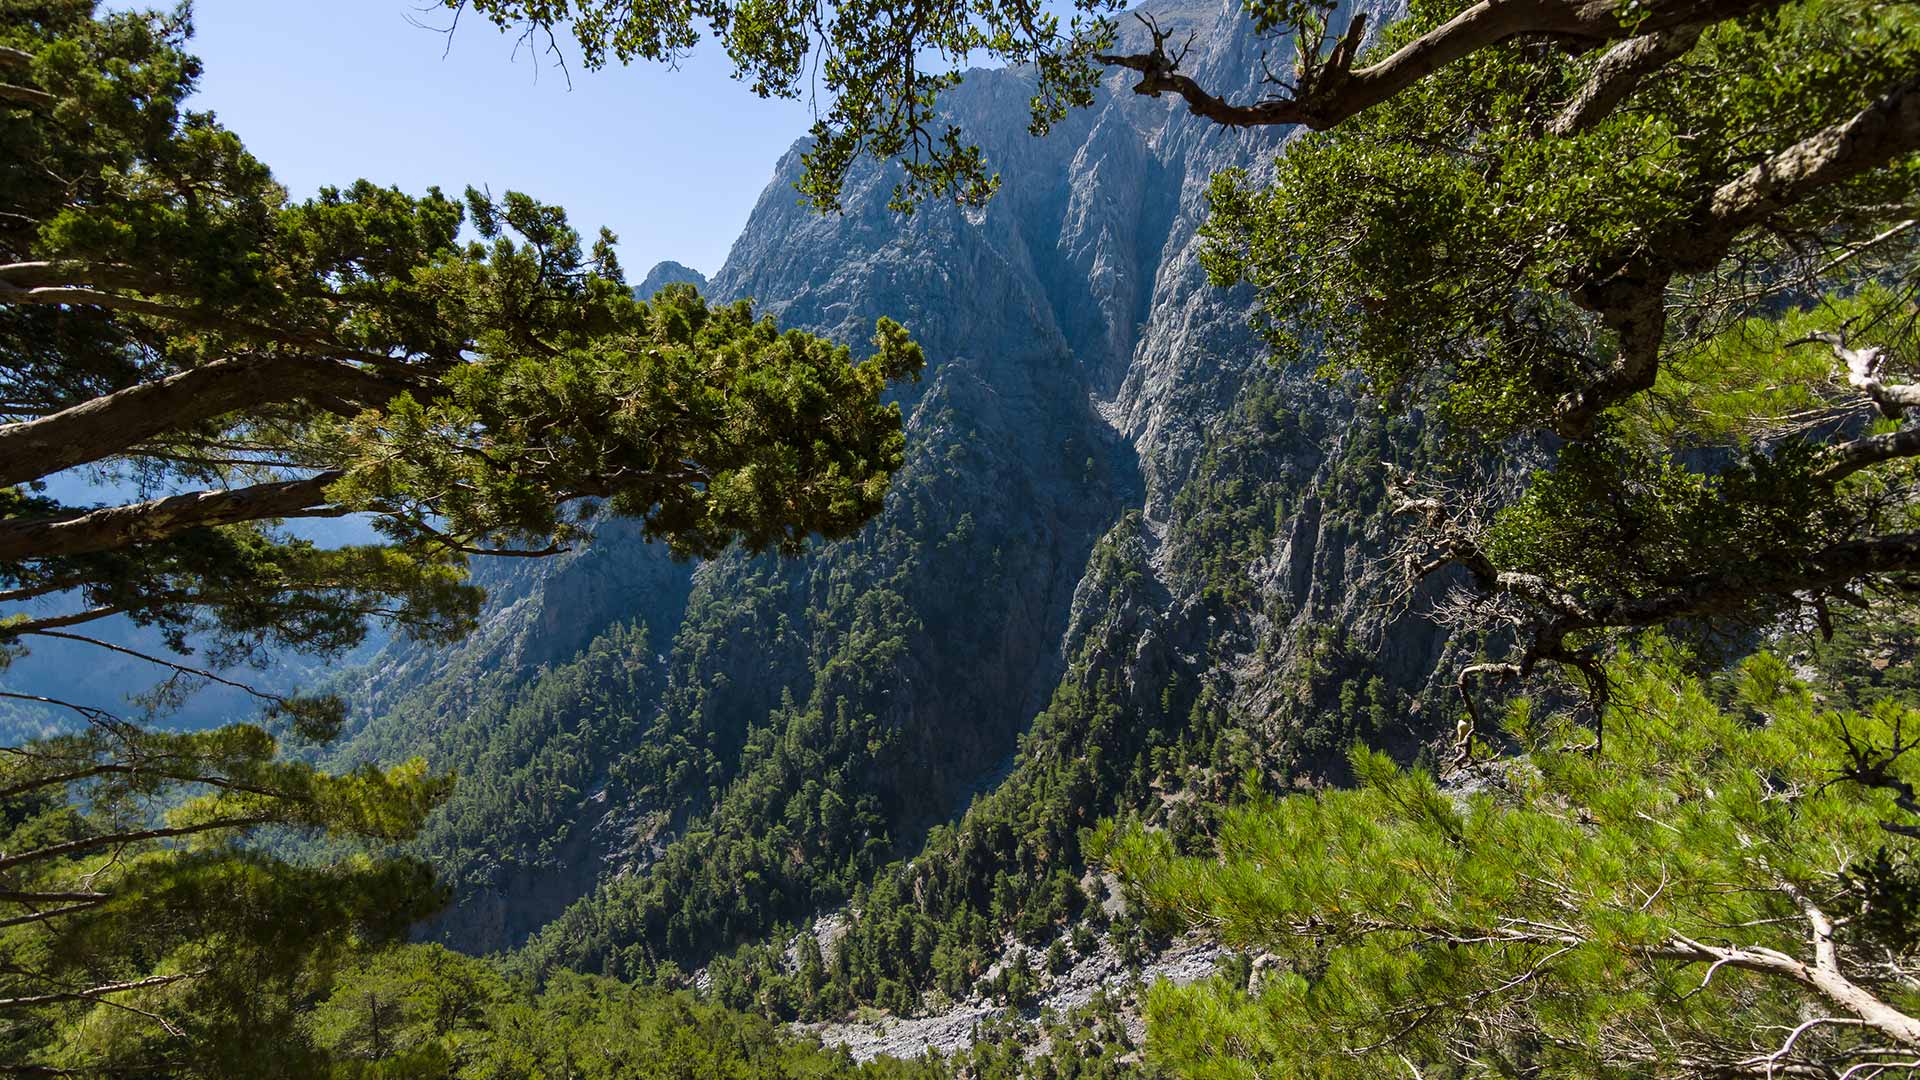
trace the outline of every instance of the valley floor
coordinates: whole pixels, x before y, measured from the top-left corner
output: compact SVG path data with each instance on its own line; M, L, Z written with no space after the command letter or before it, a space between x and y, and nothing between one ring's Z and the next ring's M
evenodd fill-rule
M816 1036L829 1046L844 1046L857 1061L865 1062L880 1057L915 1059L931 1051L947 1056L971 1046L980 1025L1017 1016L1031 1022L1049 1011L1060 1015L1089 1004L1097 991L1104 990L1123 998L1129 1038L1136 1047L1142 1040L1145 1028L1137 1007L1142 991L1162 979L1180 986L1212 976L1225 953L1217 943L1195 934L1180 938L1136 972L1128 970L1110 941L1103 940L1100 947L1057 977L1036 1003L1021 1010L982 1001L963 1002L932 1016L792 1025L795 1030Z

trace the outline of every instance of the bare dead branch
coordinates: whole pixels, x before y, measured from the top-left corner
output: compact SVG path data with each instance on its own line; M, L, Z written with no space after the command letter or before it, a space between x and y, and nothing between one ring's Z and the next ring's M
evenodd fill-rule
M77 1001L98 1000L108 995L165 985L205 975L204 970L149 977L142 979L106 984L78 990L60 991L37 995L0 999L0 1009L17 1009L64 1001Z
M176 673L203 679L240 690L258 699L277 705L288 705L287 698L260 690L247 684L225 678L211 671L195 667L103 640L56 630L24 631L39 636L71 641L112 651L172 670ZM11 627L0 626L0 635L10 632L20 633ZM0 866L4 866L4 860L0 860Z

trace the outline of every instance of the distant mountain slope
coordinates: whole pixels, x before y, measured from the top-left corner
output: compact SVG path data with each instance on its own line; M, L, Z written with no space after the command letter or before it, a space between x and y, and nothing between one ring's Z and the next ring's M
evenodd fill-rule
M261 718L263 701L240 689L191 678L174 679L167 695L153 693L172 674L167 668L129 654L78 641L40 637L25 654L0 666L0 690L61 700L179 729L201 729ZM245 661L224 665L225 676L262 691L284 693L322 677L329 667L359 664L377 652L388 636L376 623L365 642L344 657L324 658L282 649L267 649ZM73 633L144 654L197 667L223 667L204 634L187 634L188 654L173 653L159 629L135 625L131 619L117 615L75 626ZM48 495L76 505L107 505L162 494L129 481L102 477L91 470L75 469L48 478ZM77 714L63 707L27 703L14 699L0 702L0 743L13 744L24 739L85 726ZM296 521L285 526L287 533L329 548L377 541L377 536L361 515ZM22 614L36 618L75 612L89 606L76 593L60 592L0 607L0 619Z
M643 622L661 659L657 679L604 682L575 715L545 706L534 747L565 743L570 768L538 813L504 804L482 814L459 797L426 849L461 887L458 909L435 932L469 949L506 947L580 896L531 946L530 961L646 974L667 959L694 965L858 895L922 945L897 945L895 924L856 919L848 934L852 994L904 1008L937 978L930 950L945 941L946 972L974 971L1005 929L1041 941L1077 905L1078 828L1117 808L1191 815L1253 771L1275 786L1337 770L1346 740L1361 736L1410 755L1452 721L1439 703L1451 646L1428 624L1382 604L1399 582L1377 564L1384 532L1383 465L1426 453L1418 418L1381 416L1314 379L1308 356L1273 365L1248 325L1249 297L1209 287L1195 257L1207 178L1226 165L1259 166L1279 148L1281 133L1219 130L1109 78L1098 102L1040 141L1025 134L1030 81L1022 71L973 72L946 104L1003 175L1002 191L982 212L930 205L906 220L884 209L894 174L874 165L852 175L842 216L814 216L792 196L801 147L785 156L709 294L754 298L786 325L830 333L860 349L882 313L903 320L928 351L926 380L906 391L910 455L880 518L855 538L792 560L727 556L686 573L615 527L573 562L518 567L497 588L487 632L451 654L393 649L362 683L367 709L346 753L374 757L485 744L499 715L604 635ZM1260 61L1237 2L1152 4L1163 28L1196 34L1188 65L1205 84L1256 95ZM625 711L617 725L586 716Z
M475 578L489 590L487 609L477 632L453 648L434 648L396 639L366 664L338 675L324 687L342 694L351 708L348 728L321 753L336 766L398 761L418 754L461 777L451 804L433 818L417 847L435 862L459 898L432 933L483 951L521 940L602 879L604 853L626 841L594 837L611 799L617 804L620 788L610 766L636 742L655 709L664 678L664 649L684 611L696 568L641 540L635 523L602 522L591 544L552 558L480 560Z

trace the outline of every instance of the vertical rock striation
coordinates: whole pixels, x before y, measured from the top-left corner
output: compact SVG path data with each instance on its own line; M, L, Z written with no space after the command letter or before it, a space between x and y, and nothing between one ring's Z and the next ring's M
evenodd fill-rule
M1112 673L1131 715L1167 717L1208 686L1256 764L1276 780L1337 773L1344 742L1357 735L1411 754L1442 728L1435 706L1450 644L1421 618L1385 604L1398 582L1384 566L1383 462L1416 458L1425 436L1417 417L1388 417L1313 378L1313 357L1272 358L1249 324L1251 297L1207 285L1197 254L1207 180L1224 166L1259 168L1281 148L1284 131L1227 131L1191 118L1179 102L1134 96L1122 74L1044 140L1025 134L1031 78L1019 69L972 72L945 105L1002 176L1001 193L981 211L931 205L904 219L885 209L896 174L872 163L849 176L843 215L819 217L795 195L801 146L785 155L708 294L753 299L780 321L863 346L877 315L901 320L927 350L927 376L900 397L909 418L909 458L881 516L858 537L791 560L730 555L693 569L672 565L617 526L572 560L501 576L487 633L452 656L393 648L364 683L374 709L350 748L366 757L394 747L391 716L452 731L472 721L472 696L445 685L447 670L507 670L516 686L587 647L607 626L640 618L663 657L659 690L623 705L639 717L622 744L593 747L601 782L572 793L567 870L529 858L488 877L448 855L464 909L496 911L512 896L518 915L448 920L443 935L476 950L508 946L598 882L538 943L552 961L618 969L623 949L698 959L837 901L880 861L917 850L931 825L950 821L1019 768L1023 732L1067 679ZM1186 69L1237 99L1260 97L1262 58L1237 0L1163 0L1150 5L1163 28L1194 41ZM738 890L734 911L698 912L713 881Z

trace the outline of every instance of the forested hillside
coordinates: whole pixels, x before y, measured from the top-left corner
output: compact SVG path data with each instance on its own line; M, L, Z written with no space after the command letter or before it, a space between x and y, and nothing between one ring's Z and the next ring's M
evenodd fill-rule
M852 341L878 312L903 320L930 356L927 378L907 393L909 456L880 517L857 537L792 559L730 555L697 566L684 599L674 568L615 529L576 563L531 567L493 595L480 635L450 655L399 652L372 665L340 761L377 760L431 746L475 783L462 785L419 847L460 890L435 936L468 950L514 947L535 929L526 962L644 977L665 962L682 972L859 898L833 1000L915 1012L928 989L962 997L1014 933L1041 949L1086 903L1077 833L1108 813L1159 807L1186 824L1250 772L1277 786L1342 773L1346 743L1357 736L1410 757L1453 721L1443 697L1448 642L1408 608L1383 557L1385 469L1434 453L1420 418L1376 413L1314 378L1312 354L1271 364L1249 325L1250 296L1208 287L1195 254L1205 183L1215 170L1271 155L1277 136L1224 132L1109 79L1098 105L1040 141L1023 130L1030 75L982 70L943 100L1002 170L1002 190L983 211L931 204L904 220L886 209L893 176L871 164L851 174L845 215L820 217L791 199L801 153L782 161L711 293L754 298L784 322ZM1224 79L1251 79L1253 40L1236 9L1164 4L1152 9L1162 27L1197 31L1196 69ZM611 660L635 674L607 683L583 670ZM499 777L554 776L545 788Z
M760 96L803 97L809 61L830 93L711 280L674 261L629 280L609 230L589 245L562 210L521 192L412 195L365 180L296 200L194 96L191 12L130 12L84 0L0 0L0 673L0 1073L34 1076L1008 1080L1876 1077L1920 1073L1920 680L1914 624L1920 575L1920 6L1908 0L1155 0L1135 10L830 0L818 6L449 0L554 55L570 33L588 67L679 57L709 32ZM101 654L166 676L121 716L121 672L71 659ZM331 669L311 680L240 679L286 655ZM213 715L180 711L206 685L230 692Z

